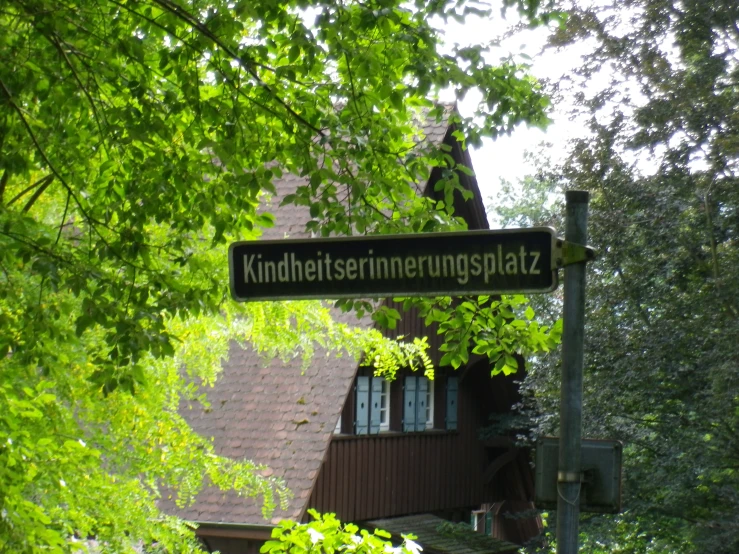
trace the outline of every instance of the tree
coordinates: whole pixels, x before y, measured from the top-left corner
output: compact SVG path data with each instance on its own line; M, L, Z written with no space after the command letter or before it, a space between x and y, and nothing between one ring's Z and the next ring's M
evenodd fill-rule
M157 511L155 500L165 486L183 502L191 500L206 476L217 485L262 497L267 512L286 494L280 483L259 477L251 463L218 458L208 440L196 436L177 412L180 399L195 397L196 383L213 381L229 340L235 337L270 355L309 355L316 344L379 360L387 368L412 362L424 345L387 344L377 332L364 333L332 322L328 310L317 303L235 306L226 300L224 245L234 239L253 239L275 219L258 207L273 190L272 179L288 171L305 177L307 182L285 201L308 206L313 219L308 229L323 235L459 228L450 200L459 188L458 171L447 152L433 149L418 130L418 116L439 117L442 110L428 100L440 89L452 87L460 96L475 88L485 92L475 120L458 118L458 138L470 145L524 121L544 125L547 102L535 82L513 63L488 64L481 46L440 53L440 34L428 21L480 11L460 2L369 2L110 0L9 0L0 7L0 349L0 547L19 552L83 548L89 536L114 551L158 544L169 552L196 549L190 527ZM495 361L511 352L550 347L556 336L528 321L515 328L501 318L489 351ZM434 318L451 320L493 316L521 299L454 306L444 299L426 305ZM444 169L440 202L416 193L432 167ZM450 364L462 364L473 339L451 328ZM507 2L537 22L537 1ZM376 318L392 322L397 314L385 309Z
M739 476L737 371L737 280L739 191L737 185L736 112L739 102L736 53L739 40L736 4L728 2L643 2L562 5L569 13L568 26L553 33L552 42L557 48L572 44L587 48L580 71L559 83L560 91L575 92L577 110L586 123L587 134L572 142L566 162L553 168L543 168L540 176L527 184L546 196L551 186L592 191L590 239L601 255L588 274L584 436L624 440L625 513L615 518L591 517L588 529L599 543L613 547L626 536L633 536L634 551L677 552L735 552L739 546ZM543 431L555 431L556 360L550 360L529 374L530 393ZM586 87L603 68L608 70L607 84L601 91Z

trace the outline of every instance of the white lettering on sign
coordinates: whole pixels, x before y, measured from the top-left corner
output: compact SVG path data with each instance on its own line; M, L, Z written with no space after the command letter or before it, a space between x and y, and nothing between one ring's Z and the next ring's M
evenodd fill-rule
M373 250L369 249L366 256L332 258L330 254L318 251L313 259L297 259L294 253L284 253L283 259L278 261L264 261L261 254L244 255L244 284L317 282L371 280L398 280L419 278L455 278L460 285L467 284L470 277L482 277L487 285L495 276L541 275L540 251L529 251L522 245L518 251L503 251L503 245L498 245L496 251L483 253L448 255L375 256Z

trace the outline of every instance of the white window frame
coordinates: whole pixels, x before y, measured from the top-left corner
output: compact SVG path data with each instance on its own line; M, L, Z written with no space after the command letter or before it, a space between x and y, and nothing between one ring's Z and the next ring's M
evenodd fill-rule
M479 509L471 511L471 519L470 523L474 531L489 536L495 536L495 518L504 502L498 502L493 504L483 504ZM488 516L490 519L490 526L489 533L486 527Z
M481 521L483 524L483 531L484 529L484 520L485 510L475 510L471 512L471 519L470 523L473 530L477 532L483 532L479 529Z
M341 434L342 424L342 416L340 415L336 425L333 432L335 434Z
M428 382L428 385L426 395L426 407L425 405L426 414L425 415L426 421L425 425L426 429L434 429L434 385L435 381L426 378Z
M388 432L390 429L390 382L384 378L382 380L382 387L380 395L380 432Z

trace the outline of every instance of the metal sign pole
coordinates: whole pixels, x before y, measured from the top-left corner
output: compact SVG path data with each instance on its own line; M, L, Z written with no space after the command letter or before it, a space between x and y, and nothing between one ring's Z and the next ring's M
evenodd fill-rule
M576 554L578 550L578 529L580 509L581 475L581 436L585 293L586 261L566 265L564 272L564 299L560 418L560 438L557 483L557 554ZM566 191L566 219L565 242L581 245L587 244L587 226L589 193L585 191Z

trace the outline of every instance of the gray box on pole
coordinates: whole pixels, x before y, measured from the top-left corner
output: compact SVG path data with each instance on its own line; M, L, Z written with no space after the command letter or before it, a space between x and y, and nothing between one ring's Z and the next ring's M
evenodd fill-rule
M613 440L582 439L581 466L582 478L579 505L581 512L610 513L618 513L621 509L622 483L621 473L622 463L622 442ZM556 508L558 497L558 471L559 437L542 437L537 442L536 449L535 482L536 489L535 500L537 507L551 509Z

